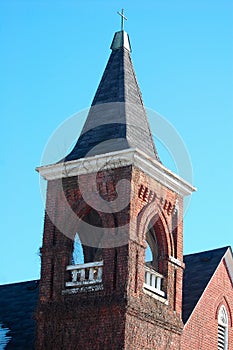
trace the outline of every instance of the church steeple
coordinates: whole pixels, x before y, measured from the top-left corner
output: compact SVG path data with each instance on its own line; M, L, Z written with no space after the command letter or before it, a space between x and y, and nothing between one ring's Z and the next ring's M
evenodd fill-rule
M79 138L74 148L64 161L68 161L101 154L132 148L136 148L142 151L152 158L159 160L157 152L154 143L144 107L141 92L136 77L130 54L131 50L130 41L127 33L123 30L115 33L111 46L112 51L98 88L95 95L86 121Z
M37 313L37 350L77 349L84 350L135 349L162 349L163 343L171 350L180 349L180 337L183 326L181 316L182 305L183 245L183 197L192 193L195 189L184 180L167 169L159 162L130 56L130 45L127 33L123 30L115 34L111 48L112 52L91 106L87 119L80 136L74 148L63 162L41 167L37 169L47 182L46 206L41 263L41 275L39 301Z

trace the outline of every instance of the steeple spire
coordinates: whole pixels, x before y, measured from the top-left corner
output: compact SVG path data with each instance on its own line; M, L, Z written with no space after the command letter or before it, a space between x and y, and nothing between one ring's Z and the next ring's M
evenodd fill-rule
M114 50L118 49L122 47L126 49L131 52L131 48L128 34L124 31L124 20L128 20L127 19L124 15L124 9L122 9L122 12L117 12L121 17L121 31L116 32L114 36L114 38L111 45L111 49Z
M152 137L149 125L144 107L140 90L132 63L130 54L131 50L130 41L127 33L123 30L115 33L111 46L112 52L95 95L86 121L80 136L74 148L71 152L65 159L66 161L132 148L138 148L152 158L159 160L158 155ZM121 14L123 20L125 19L123 10Z

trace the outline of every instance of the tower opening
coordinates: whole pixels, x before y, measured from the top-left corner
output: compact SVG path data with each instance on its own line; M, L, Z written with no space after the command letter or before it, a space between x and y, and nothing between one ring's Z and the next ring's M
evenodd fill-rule
M78 233L75 234L75 235L73 247L72 260L72 265L83 264L84 262L84 258L83 247Z
M153 227L152 227L147 231L146 236L146 242L147 246L145 256L145 262L147 266L156 270L157 272L159 268L159 251L158 244L155 231Z
M102 248L100 247L100 243L99 239L100 237L95 234L96 228L102 227L102 221L98 213L93 208L83 219L84 225L80 225L78 232L76 232L74 239L73 249L71 261L72 264L81 264L99 261L103 260L102 259Z

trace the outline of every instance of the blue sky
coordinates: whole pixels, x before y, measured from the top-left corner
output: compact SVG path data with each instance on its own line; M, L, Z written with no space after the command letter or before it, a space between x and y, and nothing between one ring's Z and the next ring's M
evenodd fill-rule
M233 214L233 163L232 159L233 137L233 1L209 1L205 0L171 1L118 1L24 0L0 1L0 29L1 51L0 59L1 133L1 214L0 283L20 281L39 277L40 260L37 253L42 239L44 210L39 187L39 176L34 170L40 163L43 150L52 133L67 118L90 105L110 53L110 46L114 32L120 29L120 20L116 13L123 7L128 18L125 29L130 35L133 62L146 106L160 113L173 125L182 138L190 154L194 177L193 183L199 190L194 194L184 221L184 252L189 253L233 244L232 218ZM165 165L169 164L169 160L162 159Z

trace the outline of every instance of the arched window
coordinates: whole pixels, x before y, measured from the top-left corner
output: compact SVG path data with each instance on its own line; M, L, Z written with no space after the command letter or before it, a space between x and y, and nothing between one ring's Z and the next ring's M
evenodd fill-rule
M78 232L75 234L71 259L71 264L74 265L99 261L103 260L102 255L102 249L100 246L100 236L96 234L96 228L102 227L102 222L99 215L95 210L91 210L83 219L80 224L78 228Z
M164 282L163 271L160 271L161 267L159 262L162 255L160 249L158 242L159 236L156 235L156 226L152 227L151 224L146 234L146 240L145 263L145 269L144 290L155 295L159 295L159 297L165 297Z
M218 316L218 350L227 350L228 348L228 318L226 310L226 308L222 305L219 311Z
M74 238L73 249L72 255L71 264L74 265L82 264L90 262L101 261L102 259L102 249L87 246L83 245L81 241L78 233L76 233Z
M84 256L82 244L79 237L78 233L76 233L74 239L73 249L72 258L72 263L73 265L82 264L84 263Z
M146 238L146 242L147 246L145 256L145 262L147 266L152 268L158 271L159 265L158 267L159 257L159 253L158 244L155 231L153 227L147 231Z

